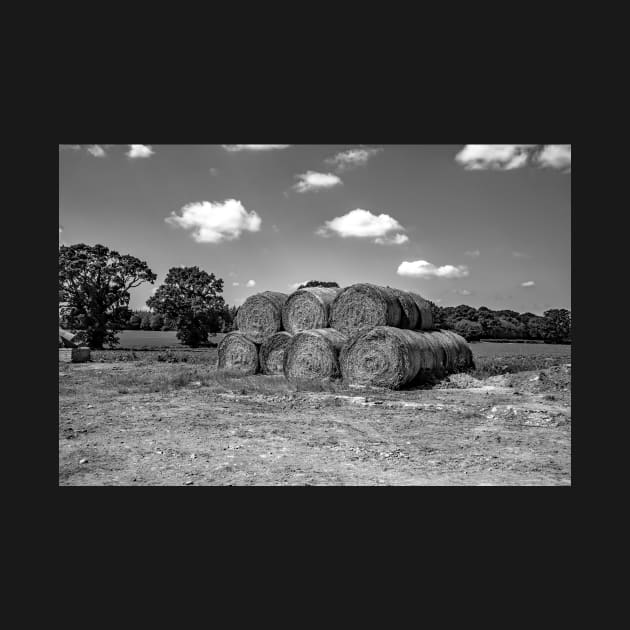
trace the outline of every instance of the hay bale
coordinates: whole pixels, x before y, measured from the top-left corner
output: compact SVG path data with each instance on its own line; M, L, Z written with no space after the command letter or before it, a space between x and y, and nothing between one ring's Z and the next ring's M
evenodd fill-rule
M285 352L284 369L285 376L290 379L337 378L340 374L338 356L343 345L348 338L333 328L326 328L302 331L292 338Z
M416 329L421 330L430 330L434 328L433 316L429 302L416 293L411 292L407 292L409 296L413 299L418 309L419 313Z
M474 359L472 351L469 345L463 337L451 330L443 330L442 332L444 333L452 339L458 348L456 363L456 371L462 371L474 368Z
M240 331L235 331L226 335L220 343L218 347L218 365L219 369L227 369L241 372L245 375L256 374L259 368L259 358L258 345Z
M288 297L285 293L266 291L248 297L238 310L236 317L237 329L246 335L255 343L259 344L282 329L282 308Z
M408 292L398 289L392 288L392 290L396 295L401 307L401 318L399 326L400 328L413 330L421 328L420 324L420 313L414 297Z
M441 330L431 331L432 336L438 340L444 352L444 356L443 363L445 372L450 374L455 372L460 371L460 365L461 361L460 356L463 351L460 341L454 337L455 333L449 334L453 331Z
M379 326L371 330L357 334L343 348L340 357L340 366L344 381L351 385L369 385L397 389L411 382L420 374L441 374L443 370L439 357L436 352L436 342L427 340L428 333L385 326Z
M72 348L60 348L59 351L59 362L68 362L68 363L72 361Z
M394 291L390 288L364 283L359 283L345 288L337 296L330 307L330 326L347 336L353 335L364 329L370 329L376 326L400 326L402 312L400 303Z
M306 287L295 292L289 296L282 309L282 328L293 335L305 330L325 328L329 327L330 306L336 297L342 290L337 287Z
M260 368L262 373L268 375L282 375L284 362L285 352L293 336L285 331L280 331L270 337L262 343L259 353Z
M62 347L69 348L77 347L77 334L67 331L60 327L59 328L59 341Z

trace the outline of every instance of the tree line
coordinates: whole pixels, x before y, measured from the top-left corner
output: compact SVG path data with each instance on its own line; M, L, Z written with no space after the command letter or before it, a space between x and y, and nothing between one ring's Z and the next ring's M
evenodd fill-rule
M146 302L148 310L129 310L130 290L144 283L154 284L157 277L144 261L130 255L122 255L102 245L75 244L59 246L59 317L61 326L78 332L81 342L94 349L102 349L104 345L114 346L119 343L118 333L122 330L176 330L178 339L185 345L196 347L207 344L209 334L234 330L237 307L226 304L222 296L224 280L195 266L170 268L164 281ZM453 329L470 341L481 339L527 339L558 343L571 342L571 312L565 309L550 309L543 316L506 310L493 311L485 307L475 308L469 306L441 307L430 301L436 327ZM321 286L339 287L336 282L310 281L298 287Z

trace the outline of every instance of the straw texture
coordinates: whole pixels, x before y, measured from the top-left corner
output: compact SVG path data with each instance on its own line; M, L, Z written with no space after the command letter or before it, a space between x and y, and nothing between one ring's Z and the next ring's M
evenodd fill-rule
M282 329L282 308L288 297L285 293L266 291L248 297L238 310L236 317L236 325L238 330L245 334L254 342L259 344Z
M234 331L226 335L220 343L218 347L218 365L219 369L225 369L237 371L247 375L258 373L259 365L258 346L242 332L238 331Z
M259 353L260 368L262 373L268 375L283 375L283 371L285 352L293 336L285 331L281 331L269 337L261 346Z
M311 329L327 328L329 324L330 307L337 295L341 292L341 288L327 287L306 287L291 294L284 304L282 311L282 323L284 330L292 334Z
M340 374L338 356L341 349L347 338L338 331L332 328L326 328L303 331L293 337L286 350L284 364L284 374L289 379L337 378Z
M396 294L392 289L371 284L363 283L349 286L342 290L337 296L331 305L330 322L331 327L346 335L353 335L361 330L374 328L376 326L400 326L402 311L400 303Z

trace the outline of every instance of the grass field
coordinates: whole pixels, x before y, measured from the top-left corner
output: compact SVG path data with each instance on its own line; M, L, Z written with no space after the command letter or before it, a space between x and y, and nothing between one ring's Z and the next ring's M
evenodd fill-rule
M571 346L567 345L476 342L469 344L475 357L528 356L540 356L538 355L565 357L571 357ZM123 331L120 335L120 343L117 349L136 349L167 348L183 350L188 350L177 341L176 331ZM219 343L224 336L222 333L208 339L213 343Z

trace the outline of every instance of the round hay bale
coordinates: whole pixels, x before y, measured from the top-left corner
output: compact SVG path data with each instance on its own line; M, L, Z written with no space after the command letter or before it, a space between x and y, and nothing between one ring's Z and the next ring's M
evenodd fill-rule
M401 308L401 318L399 326L400 328L413 330L421 328L420 324L420 313L414 297L408 292L399 289L391 288L397 297Z
M433 316L429 302L416 293L408 292L408 295L414 300L419 312L419 316L416 328L420 330L430 330L434 328Z
M402 312L400 303L394 291L390 288L364 283L352 285L343 289L337 296L330 307L330 326L338 330L345 335L352 335L364 329L369 329L379 326L399 326Z
M460 335L451 330L443 330L442 332L452 339L457 348L456 371L463 371L474 367L474 362L472 350L464 338Z
M463 349L459 341L452 336L456 333L448 334L452 331L442 330L437 330L429 332L435 339L437 339L444 351L444 369L446 373L451 373L459 371L460 367L461 356L463 352Z
M270 337L262 343L259 354L260 368L262 373L268 375L283 375L284 358L286 349L292 338L292 335L285 331L280 331Z
M305 330L327 328L329 324L330 307L335 298L342 290L337 287L306 287L295 292L289 296L282 309L282 325L284 329L293 335Z
M290 379L337 378L340 374L338 356L341 349L347 338L338 331L332 328L326 328L302 331L292 338L285 352L284 369L285 376Z
M379 326L371 330L355 335L344 347L340 356L340 363L342 375L345 382L351 385L369 385L397 389L411 382L420 374L439 374L443 370L435 350L436 344L428 339L428 333L385 326Z
M254 342L260 344L266 339L282 329L282 308L288 297L285 293L266 291L248 297L238 310L236 317L237 329L248 336Z
M226 335L220 343L218 347L218 368L232 370L241 372L245 375L254 374L258 372L259 366L258 346L242 332L238 331L234 331Z

